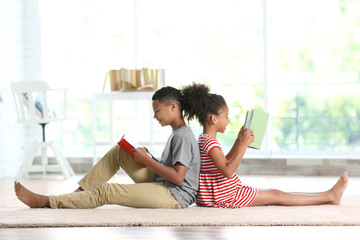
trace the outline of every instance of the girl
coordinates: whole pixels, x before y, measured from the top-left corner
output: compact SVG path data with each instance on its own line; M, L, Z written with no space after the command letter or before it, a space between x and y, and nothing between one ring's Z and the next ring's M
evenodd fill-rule
M348 177L345 172L333 187L329 191L318 193L287 193L277 190L259 190L253 187L243 185L235 172L239 166L246 150L250 143L254 142L254 134L252 130L242 128L239 133L232 148L228 154L224 155L221 145L216 139L218 132L224 133L229 122L228 115L228 108L223 97L216 94L209 93L209 88L203 84L194 84L183 89L183 96L190 98L186 101L193 106L192 111L186 114L189 119L197 118L199 122L203 127L203 131L198 140L201 156L200 186L197 197L196 204L200 206L205 206L227 208L235 208L251 206L277 205L292 206L297 206L327 204L333 204L338 205L347 186L348 182Z

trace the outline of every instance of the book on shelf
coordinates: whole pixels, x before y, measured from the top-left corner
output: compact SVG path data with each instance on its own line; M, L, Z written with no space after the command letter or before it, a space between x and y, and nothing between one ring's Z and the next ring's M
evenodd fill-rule
M119 141L118 144L121 147L126 151L133 157L134 157L134 152L130 149L135 148L140 148L141 146L133 139L129 136L124 134ZM157 159L145 148L147 154L152 158L157 161ZM144 167L148 167L145 164L141 163Z
M131 69L122 68L118 69L112 69L107 72L105 78L103 86L103 91L105 91L106 84L108 77L110 80L110 91L155 91L166 85L165 84L165 80L164 69L150 69L146 68L138 69Z
M260 109L250 109L252 110L247 111L245 119L245 125L244 123L245 128L253 130L254 134L255 137L253 142L249 145L250 148L254 148L255 149L260 150L262 145L263 140L266 130L267 125L269 118L269 113L265 112Z

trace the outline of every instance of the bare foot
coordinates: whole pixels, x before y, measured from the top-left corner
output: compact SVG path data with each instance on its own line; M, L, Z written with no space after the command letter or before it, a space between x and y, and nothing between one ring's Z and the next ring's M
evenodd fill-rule
M80 192L85 191L80 187L79 187L73 192Z
M348 178L348 174L345 172L344 172L337 182L329 192L331 201L331 204L335 205L339 205L341 201L343 194L345 191L347 187L349 179Z
M48 207L50 206L48 197L46 196L37 194L32 192L26 188L20 183L18 182L14 182L14 187L15 193L18 198L18 199L31 208L39 208Z

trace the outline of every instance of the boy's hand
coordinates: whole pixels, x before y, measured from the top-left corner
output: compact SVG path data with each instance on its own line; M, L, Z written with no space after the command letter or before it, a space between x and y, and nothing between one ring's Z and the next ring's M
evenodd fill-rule
M134 154L134 158L136 162L143 163L147 165L147 164L149 157L145 149L146 148L133 148L130 150L132 150Z
M250 129L248 130L244 133L243 132L243 136L241 140L241 143L246 145L247 148L254 140L254 136L255 138L253 130Z

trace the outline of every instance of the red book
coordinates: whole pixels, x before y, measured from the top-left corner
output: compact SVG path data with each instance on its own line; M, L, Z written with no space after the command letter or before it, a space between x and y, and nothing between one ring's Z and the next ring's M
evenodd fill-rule
M139 148L140 146L137 142L133 140L124 134L118 143L119 147L120 146L125 150L133 157L134 157L134 154L132 150L130 149L135 148ZM144 167L148 167L145 164L141 163Z

